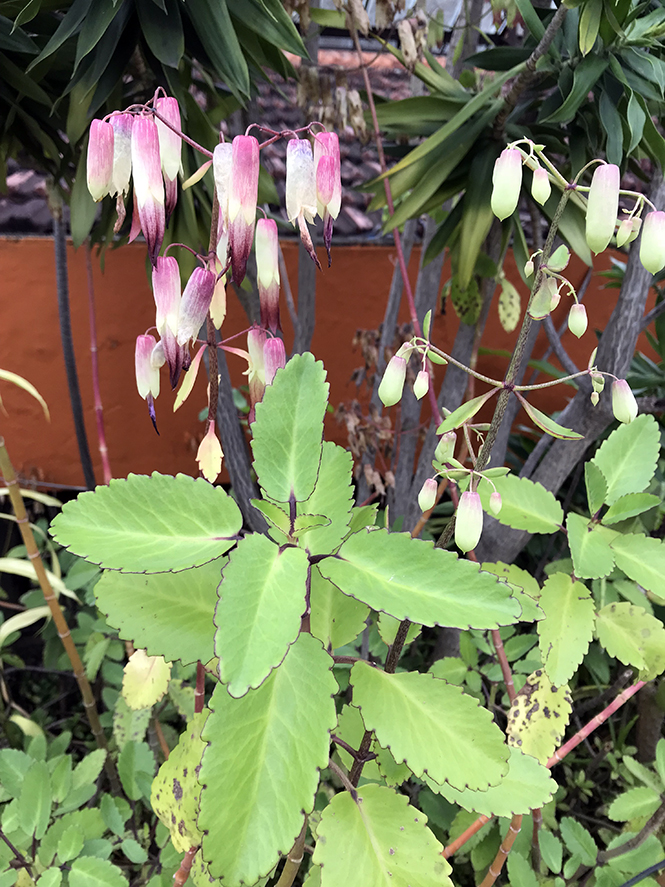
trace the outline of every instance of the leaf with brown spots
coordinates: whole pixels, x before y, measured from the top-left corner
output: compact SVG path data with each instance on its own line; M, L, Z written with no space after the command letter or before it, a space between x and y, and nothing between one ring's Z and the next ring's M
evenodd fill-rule
M524 686L517 696L511 707L508 718L507 733L509 745L515 746L525 753L531 755L544 764L560 743L572 711L570 693L567 685L558 688L553 685L544 671L540 669L529 676Z

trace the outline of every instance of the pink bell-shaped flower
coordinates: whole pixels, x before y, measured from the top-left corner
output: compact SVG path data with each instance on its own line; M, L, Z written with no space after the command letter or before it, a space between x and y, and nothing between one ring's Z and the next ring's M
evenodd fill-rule
M114 114L110 119L114 134L113 149L113 168L110 192L111 196L120 195L124 196L128 193L131 174L131 134L133 123L133 115L124 113L122 114Z
M279 262L279 247L277 226L275 221L271 219L259 219L257 223L255 245L257 268L257 279L260 303L261 325L274 333L281 329L279 311L279 289L280 285Z
M333 227L333 221L339 214L341 206L342 191L341 180L341 164L338 135L333 132L321 132L316 135L314 141L314 161L316 178L317 200L317 210L324 222L324 244L327 251L329 268L331 263L331 246Z
M284 343L282 339L278 337L272 337L266 339L263 350L264 356L264 366L265 386L272 384L277 370L286 366L286 355Z
M179 345L177 341L181 296L181 289L179 268L176 260L171 256L164 257L159 256L152 272L152 285L156 308L156 327L160 336L169 372L171 387L175 389L186 358L186 347Z
M505 148L495 163L493 174L493 189L491 199L491 207L495 216L501 220L505 219L515 211L519 200L522 180L522 154L517 148Z
M455 525L455 541L460 550L466 553L476 547L481 537L483 524L483 511L479 494L468 490L462 493L456 514Z
M225 142L217 145L213 153L213 170L219 209L217 240L217 256L223 267L227 265L228 257L229 229L229 202L230 186L233 158L233 146L231 142Z
M196 267L192 273L184 290L180 304L178 324L177 341L178 345L187 346L191 340L195 338L206 318L214 292L216 277L214 272L202 267Z
M611 390L612 400L612 408L615 418L622 423L629 424L635 419L638 413L638 405L630 387L626 380L621 379L613 381Z
M229 186L229 196L228 200L229 242L234 284L240 285L245 276L247 262L251 249L253 239L258 192L258 184L260 164L259 157L259 145L257 139L252 136L240 136L234 138L232 144L232 163Z
M378 389L378 395L383 404L387 407L394 405L401 399L406 376L407 360L395 354L389 361Z
M180 136L159 119L156 118L162 170L164 175L165 193L165 209L167 222L175 207L177 200L177 176L182 170L181 152L182 144ZM177 99L170 97L161 97L156 100L154 109L173 125L177 130L181 130L181 117Z
M114 132L112 124L96 119L91 122L88 146L87 161L87 186L96 203L109 193L111 186L113 171L114 145Z
M317 211L316 178L312 148L308 140L295 138L287 142L286 161L286 210L289 221L298 225L302 242L317 267L321 269L306 222L313 222Z
M264 350L267 337L266 330L254 325L248 332L248 349L249 357L247 375L250 400L250 409L248 420L250 424L255 420L255 405L262 400L265 388L265 361Z
M589 247L594 253L598 254L606 249L612 239L617 221L620 181L620 171L617 165L604 163L596 168L593 175L588 197L586 220L586 240Z
M436 498L438 489L438 485L436 479L432 478L425 479L425 481L418 495L418 505L422 512L426 512L433 508L436 502Z
M647 213L645 218L641 237L639 258L642 264L646 270L653 274L659 273L665 266L665 212L661 211Z
M147 243L150 260L154 266L162 244L165 228L165 197L161 166L158 131L153 117L144 116L135 118L132 128L131 149L135 204L141 227Z
M198 448L196 459L203 477L211 483L215 481L221 472L223 456L221 444L215 432L215 425L214 421L209 421L207 432L200 444Z
M490 496L489 505L489 509L495 517L500 513L502 506L502 498L500 494L497 490L494 490Z
M154 402L160 391L160 380L159 367L161 358L157 348L158 344L152 335L141 335L137 337L135 349L135 372L138 392L141 397L147 401L150 417L157 432Z

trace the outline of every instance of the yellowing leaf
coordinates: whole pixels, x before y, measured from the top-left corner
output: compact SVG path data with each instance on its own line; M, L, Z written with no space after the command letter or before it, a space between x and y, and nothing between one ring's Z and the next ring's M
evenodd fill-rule
M544 765L561 741L572 711L570 693L567 686L554 687L543 669L539 669L528 677L524 686L518 694L511 707L508 718L507 733L509 745L517 747L525 753L537 758Z
M508 281L504 281L498 302L498 313L500 322L504 330L509 333L515 331L521 315L521 305L520 294L514 285Z
M40 404L47 420L50 421L50 416L47 404L34 386L20 375L7 370L0 369L0 380L11 382L34 397ZM3 403L0 399L0 405Z
M148 656L145 651L139 649L134 652L125 666L122 688L122 695L130 709L138 710L150 707L160 700L166 694L171 671L171 664L166 662L162 656Z

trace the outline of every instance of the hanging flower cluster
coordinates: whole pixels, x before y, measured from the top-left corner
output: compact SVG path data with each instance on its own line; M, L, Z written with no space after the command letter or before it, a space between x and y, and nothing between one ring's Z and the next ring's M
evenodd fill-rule
M255 245L261 321L249 330L247 351L220 342L220 347L247 360L251 423L255 407L278 369L286 364L279 312L279 249L277 223L265 217L256 222L261 144L249 131L217 146L212 154L187 138L187 142L209 158L191 180L198 180L212 164L217 209L213 211L214 234L209 255L197 256L201 266L194 269L182 292L179 266L174 256L160 255L166 227L177 202L177 179L182 172L181 149L183 137L178 102L158 91L153 100L91 123L87 160L87 184L96 202L108 195L115 196L118 214L116 232L125 218L125 198L132 180L134 203L129 242L143 232L152 266L152 285L156 308L157 340L149 331L136 339L135 366L138 392L147 402L150 416L157 429L154 403L160 391L160 367L167 365L171 387L175 388L185 372L173 409L177 409L191 392L205 349L214 345L212 340L202 343L193 359L190 351L207 316L218 330L226 314L226 283L229 276L237 286L243 282L251 249ZM287 137L286 211L289 221L299 228L301 239L316 266L321 267L307 226L320 214L324 227L324 242L330 263L333 222L341 208L341 168L338 135L314 130L322 124L313 124L301 130L279 133L257 127L271 136L263 144ZM203 474L211 482L220 474L223 453L215 431L214 412L209 402L208 426L196 458Z

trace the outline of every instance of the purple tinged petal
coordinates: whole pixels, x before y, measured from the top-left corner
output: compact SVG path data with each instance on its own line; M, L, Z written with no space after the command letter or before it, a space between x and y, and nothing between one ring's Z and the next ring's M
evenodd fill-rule
M320 161L324 156L333 157L333 188L331 198L327 201L322 201L322 194L317 193L318 207L319 216L324 217L322 210L326 210L335 220L340 212L342 195L341 174L341 162L338 135L333 132L322 132L317 134L314 140L314 160L317 173L317 192L319 187L319 169Z
M112 125L97 119L92 121L89 137L87 159L87 182L88 188L94 200L99 201L108 194L111 186L113 171L114 141L114 133Z
M257 280L259 292L261 317L261 325L269 329L274 333L281 328L279 313L279 291L280 281L278 257L279 253L279 247L277 225L273 219L260 219L257 223L255 246L257 266Z
M294 138L287 143L286 158L286 210L289 221L295 224L302 214L308 221L312 222L317 211L316 182L313 153L311 145L307 139Z
M235 136L232 145L232 166L229 185L228 217L229 223L229 244L231 255L234 284L240 285L246 273L246 265L252 246L258 193L259 163L259 143L253 136Z
M135 370L138 393L145 400L149 395L154 398L158 396L160 388L160 381L159 368L154 366L152 362L152 355L157 343L153 335L141 335L137 337L135 349Z
M131 147L134 191L141 227L146 240L151 261L154 266L163 241L165 226L164 187L162 178L158 131L153 117L137 117L133 123Z
M249 424L253 422L255 415L255 405L262 400L265 387L265 365L264 348L267 337L265 330L255 326L248 331L248 346L249 360L247 374L250 399L250 412L248 418Z
M265 386L272 384L277 370L286 366L286 354L283 339L276 337L266 339L263 350L264 360Z
M152 285L156 308L156 326L160 336L164 336L165 328L169 328L173 334L177 333L179 312L181 296L181 287L179 267L175 258L171 256L159 257L152 271Z
M422 512L426 512L433 508L436 502L436 498L438 489L438 484L434 478L428 478L425 481L418 495L418 504Z
M160 120L156 118L156 124L158 133L161 161L161 165L165 178L175 180L182 169L181 155L182 143L181 139L176 133ZM174 97L164 97L157 99L154 109L179 130L181 130L181 117L178 102Z
M110 191L111 195L120 194L124 195L128 193L131 174L131 134L134 116L130 114L116 114L109 119L114 131L112 181Z
M177 339L178 345L187 345L191 339L196 337L207 315L214 291L216 279L215 273L205 268L197 267L192 273L185 288L180 305Z

